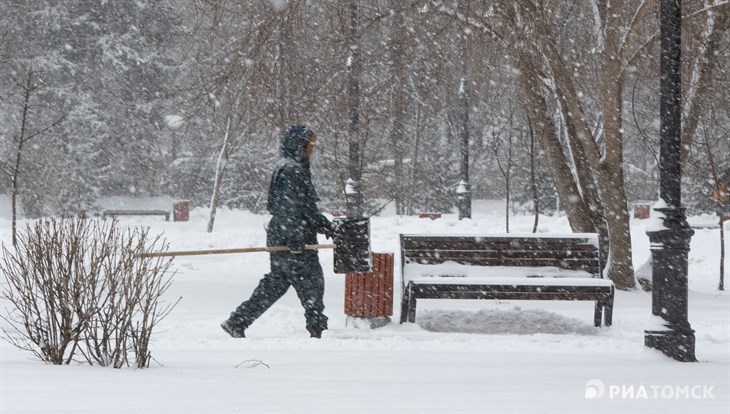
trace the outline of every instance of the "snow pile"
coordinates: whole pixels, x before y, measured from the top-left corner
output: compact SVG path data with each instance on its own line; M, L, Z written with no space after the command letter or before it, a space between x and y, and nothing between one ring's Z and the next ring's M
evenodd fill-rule
M568 334L587 335L598 335L601 330L577 318L566 317L559 314L538 309L522 310L519 306L508 310L485 309L474 312L460 311L428 311L419 317L418 324L426 330L434 332L447 332L494 335L499 334L522 335L549 334L558 335Z

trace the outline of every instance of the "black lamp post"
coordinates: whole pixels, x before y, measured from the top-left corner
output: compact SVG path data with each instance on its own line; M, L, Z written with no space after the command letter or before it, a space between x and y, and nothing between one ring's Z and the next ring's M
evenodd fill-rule
M653 263L652 276L653 285L652 298L652 312L659 324L645 331L645 346L656 349L679 361L695 362L695 336L688 320L688 257L691 236L695 233L686 221L685 209L681 206L681 65L681 0L661 0L660 92L660 189L661 205L653 208L663 219L663 226L646 232L650 238Z

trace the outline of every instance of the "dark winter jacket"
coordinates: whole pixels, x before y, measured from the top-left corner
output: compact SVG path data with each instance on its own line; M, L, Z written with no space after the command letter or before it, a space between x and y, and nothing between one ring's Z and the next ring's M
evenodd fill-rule
M320 213L317 204L319 198L312 184L309 159L306 154L306 148L313 133L304 126L298 125L289 128L283 136L281 147L281 157L272 175L268 193L267 209L273 216L269 224L267 236L267 246L284 245L289 246L293 250L302 251L305 244L317 244L316 232L323 232L331 226L328 219Z

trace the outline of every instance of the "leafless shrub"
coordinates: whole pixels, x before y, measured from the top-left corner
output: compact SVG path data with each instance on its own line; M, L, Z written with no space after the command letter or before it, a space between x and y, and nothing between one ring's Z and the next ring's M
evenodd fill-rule
M42 219L27 225L26 231L19 235L18 244L14 252L3 246L0 267L6 281L1 293L10 305L1 317L6 323L2 330L4 339L18 348L29 351L42 360L54 364L68 364L76 359L91 364L119 368L133 364L140 368L149 366L150 358L149 344L153 330L178 302L164 303L161 298L171 283L171 258L137 257L141 252L166 250L166 243L159 236L150 238L147 229L122 229L116 220L105 221L89 220L81 217L59 219Z

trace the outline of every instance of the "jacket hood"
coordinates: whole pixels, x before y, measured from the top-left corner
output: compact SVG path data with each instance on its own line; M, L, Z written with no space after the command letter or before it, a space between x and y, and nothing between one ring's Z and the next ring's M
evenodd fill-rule
M282 156L299 162L303 162L307 161L306 148L313 134L314 133L303 125L294 125L289 127L282 138L281 149Z

